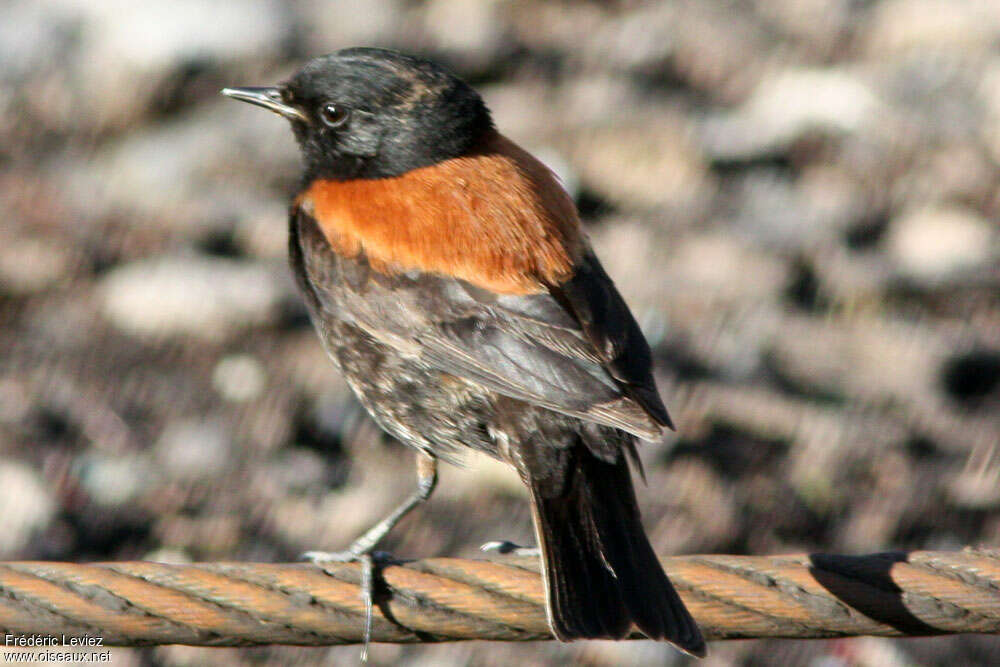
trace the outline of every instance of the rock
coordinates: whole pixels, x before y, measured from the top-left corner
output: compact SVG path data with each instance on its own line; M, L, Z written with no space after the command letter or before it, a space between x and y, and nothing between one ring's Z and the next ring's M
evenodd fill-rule
M442 497L456 502L468 502L487 491L528 501L527 490L515 471L511 466L479 453L474 453L463 458L463 466L443 466L439 473L442 477L442 482L439 487Z
M845 657L843 651L838 651L834 642L830 644L831 654L830 658L837 665L847 666L856 664L865 665L904 665L913 664L918 653L924 659L931 657L920 649L912 648L912 653L906 650L906 642L899 642L892 639L880 637L863 637L850 640L850 657ZM810 667L822 667L812 662Z
M211 479L225 474L232 460L232 444L225 428L221 422L210 419L195 419L175 422L168 425L155 445L154 455L169 476L185 479Z
M997 172L995 165L979 146L950 142L940 149L928 152L921 158L921 164L915 166L896 183L895 192L900 193L905 192L905 198L915 204L925 202L957 201L970 203L989 202L996 185Z
M58 163L54 175L70 203L88 216L132 214L143 217L143 224L191 235L204 232L206 225L231 225L235 218L240 226L252 226L265 218L285 235L285 190L280 190L281 198L270 196L267 188L278 174L291 181L299 172L299 159L288 123L275 116L221 97L207 108L185 115L174 122L159 124L110 142L92 155L70 156ZM244 230L239 238L249 237Z
M1000 253L1000 237L993 225L972 211L954 206L932 206L907 213L891 221L886 240L886 247L889 257L904 277L931 284L958 277L965 272L985 266Z
M227 400L233 402L244 402L254 400L260 396L267 383L267 377L265 369L255 357L248 355L232 355L222 358L214 369L212 377L213 385L218 392Z
M292 29L291 15L277 2L270 0L246 0L230 3L219 3L208 0L179 0L167 3L137 3L124 0L106 0L94 3L83 0L49 0L48 4L53 16L64 22L75 24L77 39L69 62L73 77L73 94L79 116L98 126L120 125L142 114L156 96L162 94L160 87L170 76L180 73L186 68L276 57Z
M735 236L721 233L705 232L676 240L669 262L657 269L661 283L670 283L672 298L694 302L709 300L741 303L758 302L768 299L786 282L787 270L780 261L755 249ZM645 271L650 271L656 264L647 264Z
M24 385L11 379L0 379L0 424L16 424L28 417L32 408L32 402Z
M39 127L64 129L81 125L81 118L74 113L73 79L66 64L73 61L75 50L74 32L78 23L50 3L30 0L10 0L0 4L0 79L0 139L4 145L2 152L18 152L18 148L33 141Z
M512 83L507 82L489 85L477 87L487 105L498 128L503 128L502 132L519 143L523 143L545 137L551 131L551 124L547 113L537 113L536 106L543 106L548 108L553 96L551 88L538 81Z
M983 122L983 111L980 101L983 79L981 62L950 51L940 52L918 50L905 58L887 63L880 71L880 89L882 96L891 105L892 115L878 118L881 129L881 141L889 147L902 147L907 155L915 156L959 142L977 141Z
M841 237L848 229L861 223L867 216L871 216L872 201L859 178L845 169L823 165L806 167L796 183L797 196L815 225L809 240L821 239L825 241Z
M132 456L110 456L98 453L90 453L80 458L74 463L75 473L81 484L95 504L102 507L119 507L134 500L149 485L152 473L149 469L147 460Z
M760 3L679 3L671 59L672 69L680 80L694 89L707 95L714 101L735 104L747 97L773 59L771 51L782 46L773 29L759 20L752 9Z
M857 191L848 180L831 173L810 172L796 183L780 172L762 169L756 169L737 180L736 198L732 206L736 211L734 224L762 245L791 250L802 250L822 242L832 242L854 220L865 212L857 204Z
M983 138L995 164L1000 162L1000 57L993 59L986 68L982 76L979 91L979 95L983 100L987 116L982 128Z
M699 204L712 193L712 184L700 153L687 139L681 127L665 118L646 127L619 125L604 128L582 129L563 146L579 173L585 187L615 204L626 208L646 208L655 207L688 208Z
M571 51L581 50L591 66L623 71L636 70L652 73L661 68L674 51L676 42L678 8L671 3L651 3L646 6L639 6L615 16L604 16L592 29L587 31L588 39L580 41L570 37L567 45Z
M72 267L72 250L49 242L27 238L6 239L0 250L0 291L8 294L25 295L41 291L54 285L67 277Z
M353 2L330 2L323 0L307 0L295 3L298 19L305 30L306 47L309 53L317 55L356 45L370 45L395 43L406 36L407 32L404 28L407 4L401 0L366 0L363 9Z
M754 3L754 10L764 17L769 25L774 26L797 40L797 46L810 52L828 56L837 53L838 46L842 47L843 34L850 28L852 5L851 0L772 0L764 3Z
M921 53L937 50L952 50L964 53L985 52L993 48L1000 35L1000 6L993 0L965 0L958 2L947 0L891 0L874 5L869 20L862 24L867 28L862 39L867 55L874 58L883 58L912 52Z
M196 256L168 257L137 261L115 269L103 278L98 288L104 315L116 326L135 335L156 337L188 334L205 339L218 340L246 326L263 324L272 320L283 295L274 271L262 264Z
M683 457L673 462L668 471L659 473L657 478L651 479L651 488L671 489L668 498L660 498L659 503L668 505L670 512L657 524L650 524L647 530L656 553L695 551L710 549L711 545L731 539L739 532L738 517L741 508L737 508L734 490L707 462L693 457ZM653 493L647 493L645 499L647 503L653 503L656 498Z
M326 491L330 481L327 474L328 460L315 451L302 447L292 446L284 449L268 462L266 475L268 479L260 481L270 486L278 497L296 496Z
M71 44L72 22L57 14L51 3L26 0L9 0L0 7L0 61L5 65L0 71L0 80L12 83L25 80L36 70L54 66L57 55Z
M621 107L628 107L634 115L656 113L662 123L662 108L654 108L642 99L642 92L635 84L626 78L599 72L594 74L569 78L555 88L541 80L530 78L478 87L497 125L503 133L524 145L558 142L559 149L567 155L573 154L573 145L578 141L578 129L588 134L593 127L605 127L619 124ZM553 123L554 118L560 119L560 123Z
M671 138L683 139L684 126L677 116L665 114L662 106L654 105L643 99L643 92L630 80L613 73L568 78L554 93L552 103L560 106L541 109L531 104L521 111L526 114L531 113L551 127L553 115L563 117L572 122L572 127L584 128L585 134L596 134L603 138L614 129L622 129L628 142L628 134L648 123L657 128L656 139L661 139L666 135ZM624 106L630 109L630 122L622 122L620 111ZM684 148L690 148L689 142L684 141Z
M258 196L249 195L236 206L245 210L236 222L233 231L234 240L238 247L250 256L258 259L287 261L288 251L288 204L282 199L268 198L263 201L258 201Z
M421 26L432 48L453 55L465 68L482 69L489 65L503 45L505 22L500 12L504 3L499 0L431 0L425 3L422 14Z
M741 160L785 150L794 141L809 132L836 134L857 132L876 119L884 109L874 89L859 76L845 67L823 69L801 69L791 68L774 72L762 79L748 100L734 112L708 118L702 128L703 149L715 160Z
M79 17L83 22L83 39L85 46L93 49L91 67L110 64L156 72L193 59L212 60L228 60L274 53L289 26L279 4L270 0L242 0L237 3L216 3L205 0L177 0L166 4L129 2L125 0L105 0L96 4L79 0L55 0L54 4Z
M948 351L949 340L945 336L932 334L904 322L865 316L832 318L821 327L810 318L802 316L786 317L769 343L771 362L788 383L814 394L850 398L867 405L893 400L904 406L928 401L937 393L938 371Z
M852 503L851 513L838 524L837 549L853 552L868 552L880 549L883 545L891 543L898 524L898 517L911 506L918 493L923 498L931 497L935 490L927 488L915 492L917 482L911 461L897 449L880 452L879 456L868 465L868 469L855 471L855 475L867 481L857 484L855 493L861 494L861 498Z
M575 3L572 11L566 11L566 6L559 3L508 2L505 9L510 19L510 29L518 44L533 54L560 54L572 61L579 59L586 46L578 36L585 34L592 37L615 18L605 8L596 3Z
M191 556L182 550L166 547L149 552L141 560L157 563L184 565L194 562Z
M55 499L51 496L50 485L44 483L37 471L21 463L10 461L0 462L0 516L4 516L4 528L0 533L0 557L8 558L17 556L20 550L26 546L33 535L47 526L54 516L56 509Z

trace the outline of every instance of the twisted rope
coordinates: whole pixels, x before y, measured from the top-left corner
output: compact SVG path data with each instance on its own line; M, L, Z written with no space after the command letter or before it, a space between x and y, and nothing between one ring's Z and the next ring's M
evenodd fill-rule
M362 642L365 612L358 585L361 574L357 563L333 564L323 570L308 564L223 563L180 565L139 562L80 564L49 562L0 562L0 630L4 634L102 637L105 645L181 644L219 646L271 644L324 645ZM960 552L916 552L852 556L815 554L767 557L699 556L666 558L663 565L708 638L814 638L858 635L911 636L956 633L1000 633L1000 552L968 549ZM518 641L550 638L536 559L503 557L490 561L440 558L386 565L379 570L372 640L378 642L425 642L482 639Z

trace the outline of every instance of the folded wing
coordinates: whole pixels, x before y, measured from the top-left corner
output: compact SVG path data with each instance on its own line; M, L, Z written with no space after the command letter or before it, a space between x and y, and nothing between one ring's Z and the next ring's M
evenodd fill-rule
M313 218L300 208L293 211L293 258L310 279L304 287L312 309L321 316L325 313L349 320L375 339L436 369L473 381L496 392L589 421L615 427L646 439L658 439L671 422L652 381L650 350L628 308L592 253L586 252L572 278L536 294L500 295L448 276L414 271L390 275L371 268L363 253L349 258L335 254Z

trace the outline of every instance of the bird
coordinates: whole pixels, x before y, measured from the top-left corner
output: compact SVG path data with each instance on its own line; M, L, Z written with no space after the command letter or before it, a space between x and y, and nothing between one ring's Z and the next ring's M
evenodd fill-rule
M289 257L296 281L325 350L379 427L416 451L418 488L393 512L340 553L309 552L313 561L364 558L405 514L429 497L437 484L437 461L456 462L470 448L510 464L528 489L542 569L548 622L557 640L624 638L637 629L650 639L667 641L692 656L705 656L705 639L660 565L643 529L630 467L642 472L635 447L640 439L659 440L673 425L653 380L651 350L631 312L597 258L583 229L575 203L548 167L499 131L482 97L468 83L432 61L386 49L354 47L312 59L280 86L224 88L223 95L273 111L289 121L303 160L303 176L289 208Z

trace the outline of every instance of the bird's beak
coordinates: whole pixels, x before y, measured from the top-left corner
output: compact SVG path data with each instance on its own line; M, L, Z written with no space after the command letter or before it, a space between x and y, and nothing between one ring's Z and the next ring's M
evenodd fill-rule
M302 111L285 103L282 98L281 90L276 87L240 87L238 88L224 88L220 93L228 97L262 107L281 115L291 120L297 120L308 123L309 119Z

